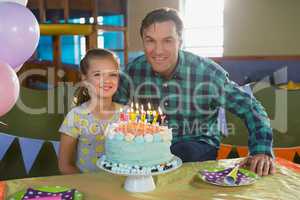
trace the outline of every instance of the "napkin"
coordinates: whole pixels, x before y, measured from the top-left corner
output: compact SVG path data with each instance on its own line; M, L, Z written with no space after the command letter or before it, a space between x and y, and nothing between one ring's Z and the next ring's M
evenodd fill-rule
M6 183L2 181L0 181L0 200L5 200L6 187Z
M62 200L60 199L69 200L73 200L74 198L75 189L71 189L66 191L60 192L48 192L32 189L34 188L28 188L24 196L23 196L22 200L26 200L30 199L35 200Z

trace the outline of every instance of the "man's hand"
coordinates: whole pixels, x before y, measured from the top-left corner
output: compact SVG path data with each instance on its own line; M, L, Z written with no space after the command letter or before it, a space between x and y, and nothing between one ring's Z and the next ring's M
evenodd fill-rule
M250 167L250 170L256 173L260 176L266 176L270 174L274 174L275 172L275 166L273 158L265 154L256 154L258 155L250 156L248 157L239 164L241 166L246 166Z

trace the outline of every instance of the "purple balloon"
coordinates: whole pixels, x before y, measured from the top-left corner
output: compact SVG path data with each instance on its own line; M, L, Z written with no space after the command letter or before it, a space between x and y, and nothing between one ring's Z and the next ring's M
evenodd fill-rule
M18 67L24 63L34 52L38 44L39 39L40 35L39 25L35 17L30 10L23 6L17 3L9 2L0 2L0 60L7 63L14 69Z

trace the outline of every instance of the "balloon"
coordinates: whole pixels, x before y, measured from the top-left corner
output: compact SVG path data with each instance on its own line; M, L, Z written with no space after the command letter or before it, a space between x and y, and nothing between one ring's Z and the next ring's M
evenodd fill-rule
M38 44L39 39L40 35L39 25L35 17L30 10L23 6L17 3L5 2L0 2L0 60L10 65L13 69L18 67L26 61L34 52Z
M0 0L0 2L13 2L18 3L24 6L26 6L28 1L26 0Z
M0 62L0 116L2 116L12 109L11 108L15 105L15 104L18 98L20 89L19 82L18 78L14 70L7 64L3 62Z

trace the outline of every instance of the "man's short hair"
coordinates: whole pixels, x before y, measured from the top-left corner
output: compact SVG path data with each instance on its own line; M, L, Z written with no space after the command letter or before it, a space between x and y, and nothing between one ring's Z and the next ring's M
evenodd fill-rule
M166 8L159 8L152 11L148 13L142 21L140 29L140 34L142 38L143 36L143 31L150 26L155 23L163 22L168 21L172 21L174 22L176 27L176 31L180 38L182 37L183 26L183 22L179 15L178 11L175 9L164 7Z

